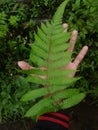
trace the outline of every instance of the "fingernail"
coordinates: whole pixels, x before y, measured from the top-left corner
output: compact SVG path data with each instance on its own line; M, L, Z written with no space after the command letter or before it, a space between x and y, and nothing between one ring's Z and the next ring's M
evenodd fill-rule
M75 30L73 31L73 35L75 35L79 33L77 32L79 31Z
M22 67L24 65L24 61L18 61L17 63L19 67Z
M68 24L64 23L63 26L65 28L69 27L68 26Z
M88 46L84 46L84 48L88 50Z

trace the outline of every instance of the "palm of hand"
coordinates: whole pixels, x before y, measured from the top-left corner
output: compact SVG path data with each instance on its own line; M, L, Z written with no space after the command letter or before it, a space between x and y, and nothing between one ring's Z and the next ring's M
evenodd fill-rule
M88 47L86 46L84 46L79 53L73 62L69 63L68 65L63 67L63 69L70 70L77 70L78 66L86 54L88 49ZM74 49L75 44L77 39L77 36L78 34L76 30L75 29L72 33L72 35L70 41L70 46L68 50L68 51L72 52ZM29 65L29 64L24 61L20 61L19 60L18 65L21 69L26 70L32 69L35 68ZM64 30L65 33L67 30L68 25L67 24L63 24ZM74 72L68 77L73 77L75 74L75 72ZM45 78L47 78L41 75L39 77L43 79ZM45 67L41 67L40 69L47 69ZM31 75L34 76L36 75Z

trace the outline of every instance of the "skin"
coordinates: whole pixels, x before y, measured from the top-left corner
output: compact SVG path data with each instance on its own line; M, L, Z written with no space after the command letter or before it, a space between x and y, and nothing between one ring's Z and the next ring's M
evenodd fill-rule
M78 67L81 62L85 56L88 50L88 46L83 46L83 47L80 51L78 55L76 57L74 61L70 63L66 66L63 67L63 69L73 70L77 70ZM70 39L70 47L68 49L69 52L73 52L75 45L77 39L78 33L75 29L72 33L72 35ZM18 65L22 70L26 70L33 69L35 68L27 63L28 62L22 61L18 61ZM64 33L66 33L68 28L68 24L64 23L63 25L64 31ZM40 75L38 76L42 79L45 79L47 77ZM40 67L41 70L45 70L47 68L43 67ZM75 72L71 74L70 77L74 77L75 73ZM31 76L36 76L34 75L33 75Z

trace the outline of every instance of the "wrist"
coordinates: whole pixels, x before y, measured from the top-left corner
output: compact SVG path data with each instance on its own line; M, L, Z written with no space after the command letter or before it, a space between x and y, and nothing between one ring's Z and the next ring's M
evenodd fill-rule
M66 114L66 112L62 110L57 112L52 112L46 113L39 117L37 123L37 125L40 129L40 127L44 130L44 129L55 130L53 129L60 130L68 130L69 126L70 117L69 116L67 112Z

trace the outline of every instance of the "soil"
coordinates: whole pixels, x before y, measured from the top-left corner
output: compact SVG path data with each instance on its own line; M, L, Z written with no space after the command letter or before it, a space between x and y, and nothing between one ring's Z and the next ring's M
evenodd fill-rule
M72 112L72 120L70 122L70 129L68 130L98 130L98 107L92 106L91 104L91 106L84 102L80 104L73 108L72 109L71 114Z
M92 105L87 104L89 103L83 102L74 107L68 110L71 116L70 126L69 130L98 130L98 107L95 107L95 104L94 106ZM21 121L16 121L8 124L0 125L0 130L29 130L33 127L34 123L32 120L23 120Z

